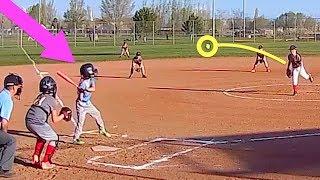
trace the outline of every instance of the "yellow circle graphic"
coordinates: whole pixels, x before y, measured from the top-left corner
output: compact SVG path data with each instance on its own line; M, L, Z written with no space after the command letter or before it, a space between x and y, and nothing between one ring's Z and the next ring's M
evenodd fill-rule
M214 37L209 35L206 35L202 37L198 40L197 45L197 50L200 55L207 58L213 57L217 52L219 47L219 45L217 41ZM211 45L210 44L206 44L205 47L208 49L212 48L213 49L211 51L207 52L203 50L202 46L205 41L209 41L211 42L213 47L211 47Z

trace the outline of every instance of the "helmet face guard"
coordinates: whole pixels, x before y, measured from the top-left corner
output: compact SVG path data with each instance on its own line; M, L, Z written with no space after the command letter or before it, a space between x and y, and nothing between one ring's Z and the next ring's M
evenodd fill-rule
M39 91L44 94L48 94L54 97L55 99L57 92L57 85L55 81L52 77L48 76L44 77L40 82L39 87Z

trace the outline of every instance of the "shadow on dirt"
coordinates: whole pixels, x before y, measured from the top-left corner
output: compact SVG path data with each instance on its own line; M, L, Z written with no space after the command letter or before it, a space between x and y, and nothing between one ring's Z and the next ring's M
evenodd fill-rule
M311 129L307 130L288 131L276 132L271 132L255 134L249 134L226 136L191 137L178 138L182 141L163 141L158 145L165 143L172 145L185 146L202 146L207 143L213 142L213 144L200 148L205 150L208 157L204 158L216 157L214 151L210 152L210 150L218 150L236 159L238 159L241 165L241 169L229 170L221 170L221 168L210 167L206 164L202 163L187 155L176 158L182 164L187 164L189 168L186 172L209 175L243 178L260 179L257 174L272 173L281 175L307 176L312 177L320 177L320 143L320 129ZM188 145L185 144L189 141Z

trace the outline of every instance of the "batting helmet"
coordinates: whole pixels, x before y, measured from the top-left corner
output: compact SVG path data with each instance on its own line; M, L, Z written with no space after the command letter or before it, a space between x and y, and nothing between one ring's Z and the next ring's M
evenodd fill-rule
M80 69L80 74L84 77L82 78L87 79L95 77L95 76L98 72L98 70L92 65L94 64L88 63L83 65L82 65Z
M45 94L49 94L53 96L54 97L56 97L57 89L57 85L55 81L52 77L48 76L47 76L43 78L42 78L39 85L39 89L41 93Z

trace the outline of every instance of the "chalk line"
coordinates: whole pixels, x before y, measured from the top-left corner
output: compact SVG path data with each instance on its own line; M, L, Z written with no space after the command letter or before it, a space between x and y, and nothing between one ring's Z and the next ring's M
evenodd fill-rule
M266 98L254 97L237 95L231 94L233 93L237 93L233 91L239 90L263 87L267 87L284 86L289 86L291 84L272 84L270 85L263 85L253 86L243 87L239 87L228 89L223 91L223 94L230 97L243 99L256 100L276 101L281 102L320 102L320 98L319 100L315 99L310 99L302 100L292 99L274 98ZM300 84L303 86L320 86L320 84ZM316 93L319 91L314 91L312 92L306 92L309 93Z

